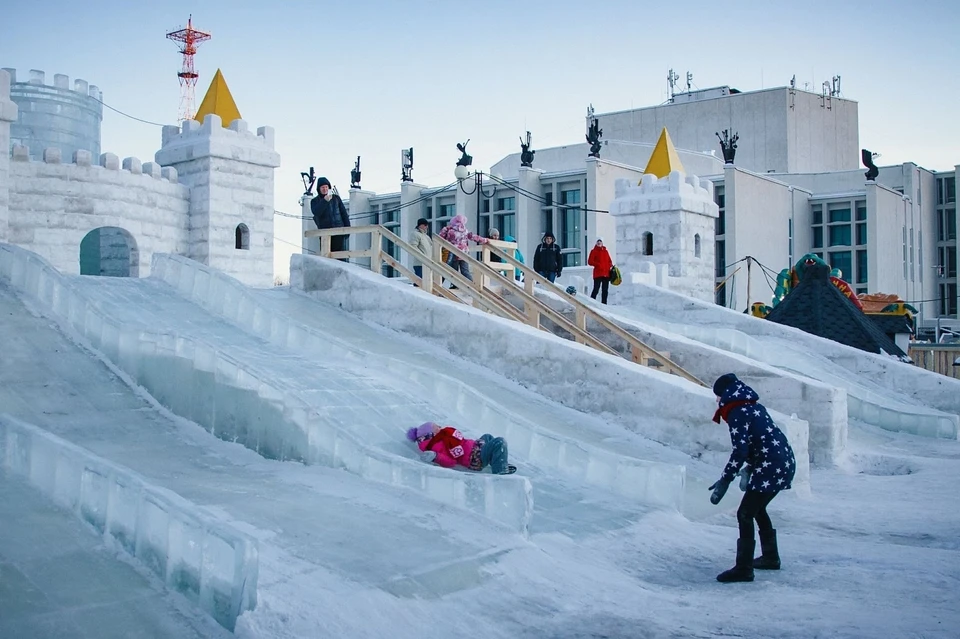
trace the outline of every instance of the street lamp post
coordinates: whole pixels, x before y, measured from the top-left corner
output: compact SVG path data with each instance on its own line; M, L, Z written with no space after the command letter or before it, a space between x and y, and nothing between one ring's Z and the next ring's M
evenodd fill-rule
M491 198L497 193L497 188L495 184L492 192L488 193L484 191L483 184L483 175L482 171L477 171L473 173L474 181L473 189L468 191L464 186L464 182L470 177L471 173L469 168L472 164L472 156L466 153L466 149L469 139L466 142L457 144L457 148L462 153L461 157L457 162L454 173L459 187L464 194L469 196L476 193L476 231L480 233L481 197Z

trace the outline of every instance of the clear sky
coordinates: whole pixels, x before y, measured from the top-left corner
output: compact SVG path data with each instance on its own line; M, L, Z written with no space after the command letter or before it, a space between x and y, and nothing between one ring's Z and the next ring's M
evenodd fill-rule
M697 88L728 85L744 91L786 85L795 73L798 85L816 90L833 75L842 75L842 96L859 102L860 144L881 153L880 165L912 161L932 170L946 170L960 163L960 85L960 0L890 1L834 0L647 3L636 0L604 0L593 5L571 0L488 0L480 4L447 0L356 0L352 2L212 0L152 3L106 0L86 2L12 0L0 13L0 65L25 72L33 68L85 79L101 88L106 104L148 121L175 123L179 102L178 71L181 59L175 44L163 36L194 16L194 26L214 34L196 55L198 105L216 69L220 67L249 126L275 126L282 166L276 172L276 209L297 214L302 184L298 173L312 165L347 194L350 170L357 155L362 155L363 188L381 192L399 191L401 148L415 147L415 181L430 185L452 183L457 141L468 139L476 167L486 168L518 149L518 136L531 129L535 148L582 142L587 104L602 112L659 104L667 97L666 71L691 72ZM104 110L103 151L150 160L160 144L160 129ZM299 245L299 221L277 218L277 271L286 273L291 242Z

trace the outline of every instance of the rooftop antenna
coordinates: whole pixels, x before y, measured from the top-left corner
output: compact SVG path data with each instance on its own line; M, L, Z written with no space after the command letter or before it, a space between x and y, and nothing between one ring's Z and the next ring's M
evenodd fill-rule
M791 89L796 89L796 75L794 74L791 79L790 84Z
M212 34L192 28L192 14L190 14L186 27L167 33L165 38L181 43L180 52L182 56L182 69L177 73L181 90L180 106L178 116L179 121L189 120L194 118L195 87L199 76L194 67L194 57L200 44L212 38Z
M668 91L669 97L669 101L673 101L675 93L675 87L679 77L671 67L668 73L667 79L669 88Z
M841 76L838 74L832 78L831 96L840 97L840 86Z
M690 92L692 83L693 76L692 72L687 71L686 76L686 80L687 92Z

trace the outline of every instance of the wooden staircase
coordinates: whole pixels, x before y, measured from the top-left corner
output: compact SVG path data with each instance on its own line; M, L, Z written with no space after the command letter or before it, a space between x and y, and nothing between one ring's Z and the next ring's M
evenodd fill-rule
M456 303L468 303L476 308L547 331L606 353L626 358L640 365L652 367L663 372L679 376L701 386L706 384L668 358L669 354L656 351L613 322L514 258L515 243L495 241L463 251L436 235L432 237L434 255L427 257L381 224L306 231L304 237L320 237L320 256L334 259L351 258L369 261L370 271L382 273L384 266L390 267L421 288ZM385 240L423 263L423 278L419 277L383 248ZM472 281L441 261L442 248L467 262L474 276ZM348 234L353 245L369 245L369 248L332 252L330 237ZM564 311L555 309L537 294L537 285L573 309ZM523 272L523 283L514 280L514 271ZM445 278L457 287L455 291L443 285ZM480 260L470 254L480 252ZM500 262L491 261L493 256L499 257Z

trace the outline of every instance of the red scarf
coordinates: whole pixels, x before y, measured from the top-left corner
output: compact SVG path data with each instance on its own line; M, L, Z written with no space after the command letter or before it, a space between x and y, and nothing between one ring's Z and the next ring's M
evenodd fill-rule
M727 417L730 411L737 407L749 404L755 404L756 400L736 400L718 408L713 417L713 421L716 423L720 423L721 419L727 422Z
M426 450L431 450L436 443L442 443L446 448L452 457L457 458L462 457L465 451L462 446L464 438L459 430L449 426L443 428L427 442Z

